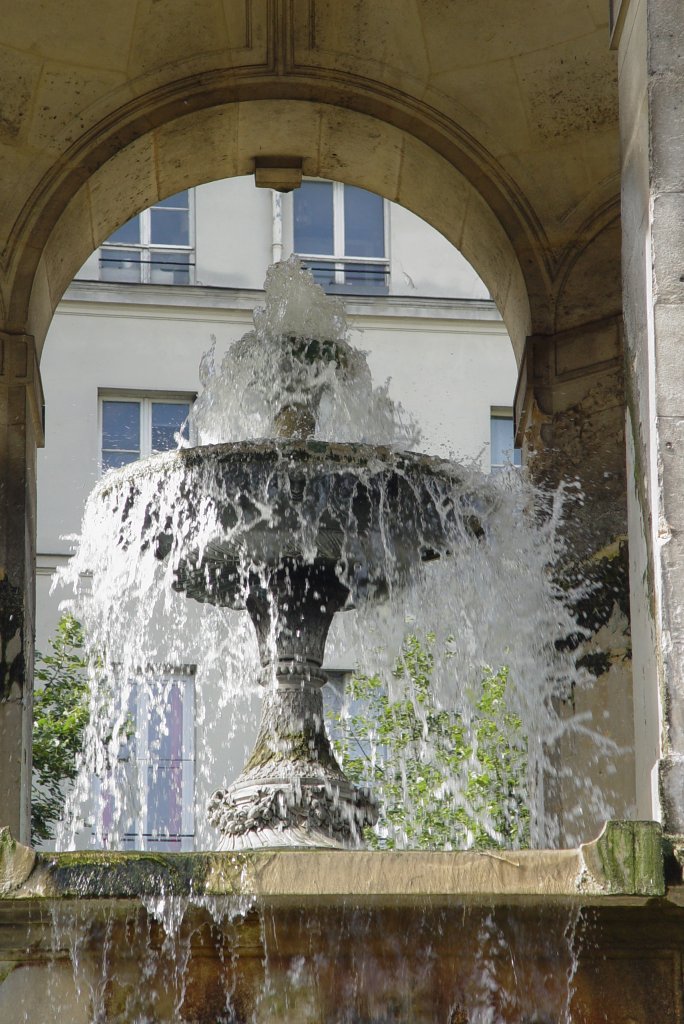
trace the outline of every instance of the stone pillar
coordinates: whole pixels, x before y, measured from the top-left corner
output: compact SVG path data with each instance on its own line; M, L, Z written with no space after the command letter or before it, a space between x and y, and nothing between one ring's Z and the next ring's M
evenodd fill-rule
M9 825L13 835L23 842L29 842L30 827L32 699L35 584L36 448L43 443L43 395L33 339L25 335L12 335L0 332L0 825Z
M600 832L606 815L628 817L634 814L635 794L627 552L623 360L620 317L610 316L550 336L540 335L528 338L516 396L517 435L534 478L554 492L562 482L569 484L562 531L566 549L557 568L561 585L571 590L578 581L590 586L587 594L569 601L582 627L591 634L589 639L573 635L561 641L585 672L585 683L558 695L558 708L568 727L549 752L554 769L546 783L546 810L557 820L556 842L573 845Z
M684 135L681 128L684 111L684 22L680 0L613 0L613 44L618 50L622 174L623 280L628 401L628 427L631 573L635 664L635 696L640 816L660 816L666 832L684 834Z

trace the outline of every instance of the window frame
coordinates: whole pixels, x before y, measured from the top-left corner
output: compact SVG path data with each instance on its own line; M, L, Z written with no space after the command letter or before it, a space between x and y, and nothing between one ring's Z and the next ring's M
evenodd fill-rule
M149 284L162 285L164 282L152 281L153 253L187 253L190 257L188 261L188 281L186 285L195 285L196 260L194 258L196 250L195 227L195 188L188 188L188 206L188 245L159 244L152 241L152 211L159 208L164 209L160 201L134 215L140 221L140 241L136 243L128 243L103 241L99 247L98 265L100 280L106 283L139 284ZM103 278L103 250L127 252L134 251L141 254L139 265L139 278L135 281L130 281L115 277ZM182 285L174 283L170 286L178 287Z
M503 471L509 469L519 469L522 465L522 450L515 447L515 429L514 412L512 407L500 406L490 406L489 427L489 450L490 474ZM510 422L512 427L512 444L510 450L510 457L508 461L501 463L494 463L492 459L493 450L492 443L492 425L494 420L505 420Z
M144 685L138 691L138 676L130 680L131 692L136 692L135 709L135 729L131 742L124 745L120 751L115 770L120 785L124 774L140 809L138 813L133 813L125 831L117 832L115 822L105 821L106 812L104 802L112 798L103 786L103 780L95 775L92 788L95 806L102 807L101 846L106 849L116 845L123 850L162 852L169 849L171 843L180 843L180 852L194 852L196 837L195 795L197 745L196 740L196 665L165 665L144 673L158 684L182 685L182 723L181 756L178 760L181 770L181 820L180 833L153 833L149 820L151 815L149 777L149 768L166 760L150 752L149 725L149 691ZM97 828L93 833L93 841L98 844Z
M103 411L105 402L136 402L140 404L140 450L137 461L156 453L152 451L152 408L155 403L178 404L187 403L189 413L196 398L196 392L154 391L131 389L100 388L98 392L98 462L100 474L108 471L103 464L103 432L104 422Z
M308 182L322 182L332 185L333 224L333 254L304 253L297 250L295 244L296 224L294 191L292 195L292 250L304 265L318 263L331 265L334 269L334 284L325 287L326 291L348 293L358 292L362 294L388 294L389 288L391 265L390 255L389 204L385 197L380 197L382 202L384 257L348 256L344 254L345 242L344 183L320 178L303 178L302 187ZM361 285L346 281L346 267L349 263L364 266L373 265L382 266L384 271L381 285L369 284Z

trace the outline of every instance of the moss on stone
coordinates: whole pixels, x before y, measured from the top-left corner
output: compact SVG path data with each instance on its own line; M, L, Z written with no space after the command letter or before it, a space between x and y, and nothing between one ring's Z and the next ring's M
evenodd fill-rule
M608 894L631 894L645 896L661 896L665 893L663 831L658 823L649 821L609 821L596 841L583 847L583 855L590 872Z
M165 894L189 895L206 893L207 878L212 878L212 891L216 892L216 879L221 879L220 893L233 894L241 891L241 877L248 859L247 855L205 853L169 854L131 851L117 852L88 851L39 855L39 866L45 876L43 885L46 895L62 897L134 897Z

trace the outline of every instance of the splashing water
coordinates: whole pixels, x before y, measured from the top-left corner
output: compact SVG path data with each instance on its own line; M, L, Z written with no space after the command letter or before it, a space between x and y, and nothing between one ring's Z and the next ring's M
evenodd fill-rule
M380 444L396 448L417 449L421 431L401 407L389 398L387 385L374 388L365 355L348 343L348 327L341 299L328 297L294 256L269 268L265 283L266 305L254 311L255 328L228 350L218 371L214 363L214 348L204 356L199 373L203 389L192 409L191 423L198 445L276 436L278 415L284 406L304 406L316 410L316 436L319 440Z
M437 700L471 721L471 696L485 665L510 669L510 709L522 718L528 740L528 784L533 846L571 843L585 838L581 806L561 827L548 795L549 755L565 728L591 729L590 723L563 723L556 708L573 688L589 684L557 642L579 631L553 578L563 552L558 529L567 495L545 496L514 471L487 478L476 469L429 459L428 483L414 484L412 459L395 452L416 447L420 433L383 388L373 388L364 356L349 345L341 303L326 296L293 259L268 270L265 307L255 312L255 329L230 348L218 370L210 352L202 362L202 391L192 411L191 434L201 446L161 455L106 474L88 499L77 550L61 581L74 589L73 609L84 625L91 657L91 715L80 778L69 796L58 845L71 849L81 828L91 831L98 845L120 846L125 833L137 831L150 783L146 764L135 756L132 717L142 705L161 722L177 666L196 665L195 719L201 740L196 758L197 847L212 847L217 840L202 811L212 787L235 774L256 730L251 700L257 689L259 659L252 627L244 613L247 579L260 571L244 538L272 538L276 524L273 494L286 491L290 498L288 543L310 558L329 525L329 510L313 474L293 466L292 449L260 441L282 431L284 411L305 409L310 418L295 417L295 428L319 442L373 443L387 448L358 449L353 489L379 492L377 527L370 531L377 574L390 600L366 603L364 595L377 593L363 576L354 545L361 534L357 504L348 504L338 571L356 607L337 616L327 645L327 663L390 674L405 631L435 632L451 656L435 668ZM190 551L206 578L205 556L213 551L217 536L235 564L235 594L228 607L191 601L176 590ZM391 509L396 508L396 485L406 490L405 508L415 509L416 550L430 552L436 528L450 556L400 567ZM610 815L602 793L585 786L581 797L592 818ZM249 460L275 450L274 464L259 476ZM222 475L215 470L227 450L236 469ZM329 471L345 495L344 466ZM596 758L607 756L597 739Z

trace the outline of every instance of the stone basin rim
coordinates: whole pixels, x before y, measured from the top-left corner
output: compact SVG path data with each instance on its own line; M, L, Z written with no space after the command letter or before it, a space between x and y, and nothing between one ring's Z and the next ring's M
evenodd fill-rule
M664 875L664 844L661 827L655 822L608 822L598 838L575 849L504 851L379 851L315 849L264 849L235 852L180 853L88 851L59 853L37 852L13 840L7 829L0 830L0 904L47 899L133 899L166 893L185 896L250 897L266 903L333 901L394 904L406 901L507 903L564 902L588 904L597 901L642 903L667 894ZM672 898L680 902L682 885L672 887Z
M362 468L377 473L393 470L410 472L421 470L455 484L462 482L463 468L450 460L417 452L401 450L385 445L375 445L358 442L343 442L315 440L283 440L270 438L235 441L193 446L156 454L119 468L108 471L96 488L96 493L104 497L119 484L171 471L179 465L189 469L210 462L219 463L253 459L254 463L271 461L288 469L288 463L324 468L328 470Z

